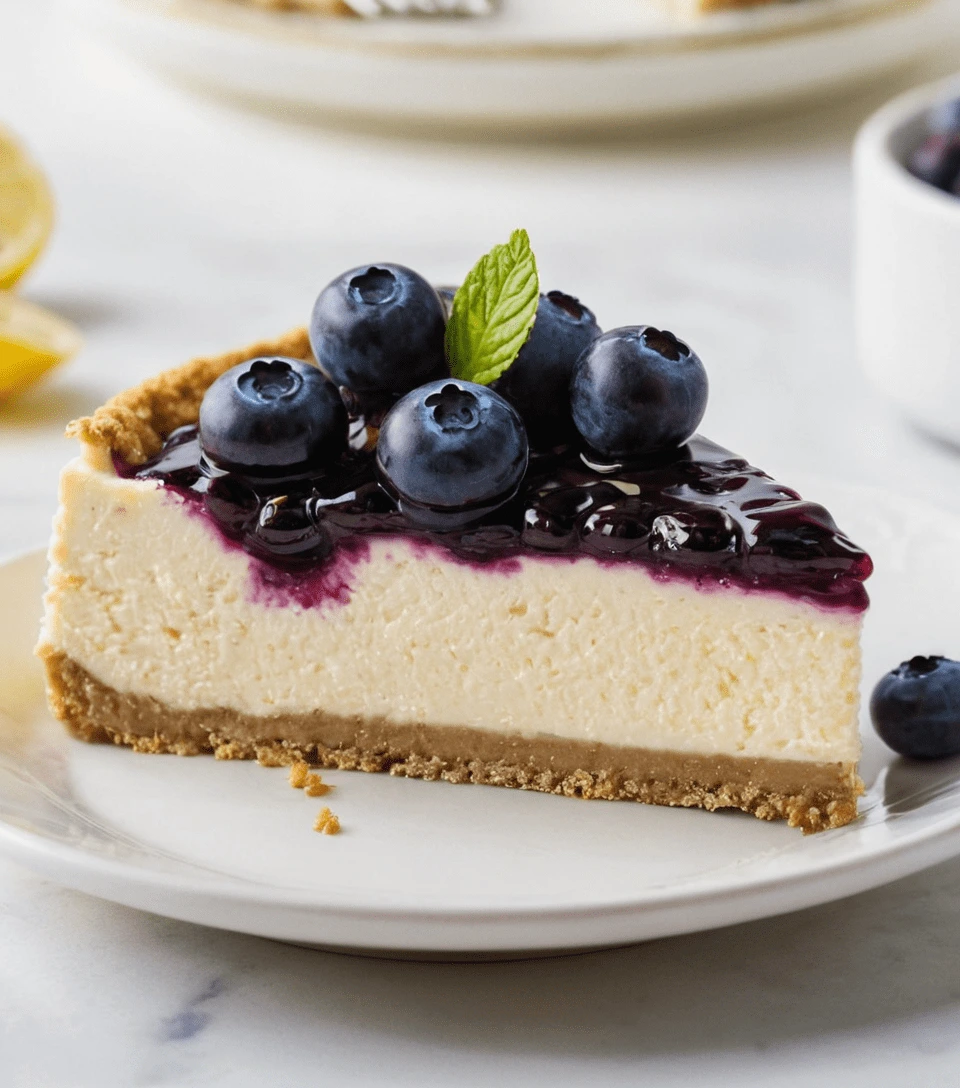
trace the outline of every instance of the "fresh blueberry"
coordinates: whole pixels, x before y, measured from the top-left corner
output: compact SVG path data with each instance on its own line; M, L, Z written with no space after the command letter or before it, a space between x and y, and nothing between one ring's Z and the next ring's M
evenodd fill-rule
M515 495L527 466L528 444L522 421L513 407L490 388L456 379L444 379L423 386L406 395L387 414L380 429L377 450L377 467L383 485L409 519L428 528L457 528L479 518L505 503Z
M310 324L310 341L317 361L337 386L348 387L367 407L382 407L427 381L447 373L444 348L445 308L437 291L418 274L400 265L386 264L365 266L348 271L330 283L317 297Z
M535 447L551 447L570 440L575 434L570 411L570 383L575 363L581 354L601 333L593 313L575 298L558 291L552 291L540 297L535 322L528 339L509 368L492 386L516 407L524 421L531 444Z
M960 754L960 663L940 656L915 656L888 673L878 682L871 696L870 711L876 732L887 745L901 755L916 759L938 759Z
M917 178L942 190L950 191L960 178L960 132L943 132L929 135L910 155L907 163L909 171Z
M705 412L708 390L707 376L699 357L671 333L647 326L618 328L602 335L582 354L575 365L571 389L572 416L578 431L591 447L607 457L643 456L679 448L693 435Z
M230 470L250 477L285 478L316 469L345 449L347 438L347 415L337 389L317 368L300 360L276 357L255 359L235 366L219 377L207 390L198 413L200 445L207 460L219 469Z

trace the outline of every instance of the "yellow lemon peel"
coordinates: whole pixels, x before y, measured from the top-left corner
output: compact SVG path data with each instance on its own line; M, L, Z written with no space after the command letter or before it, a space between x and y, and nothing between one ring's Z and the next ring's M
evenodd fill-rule
M79 331L71 324L56 315L9 292L0 292L0 401L11 395L22 391L51 369L75 354L81 343Z
M0 127L0 290L12 288L41 252L52 230L54 215L54 204L52 195L44 174L23 148L8 132Z

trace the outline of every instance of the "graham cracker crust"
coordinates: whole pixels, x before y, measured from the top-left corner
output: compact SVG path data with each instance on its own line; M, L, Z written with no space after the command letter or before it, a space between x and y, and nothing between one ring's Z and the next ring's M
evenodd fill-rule
M217 759L255 759L268 767L305 763L318 767L375 772L432 780L502 786L588 799L625 800L668 806L739 809L765 820L783 819L807 833L843 826L857 817L857 797L864 791L853 764L714 756L615 746L547 736L526 737L453 726L390 723L382 719L343 718L322 712L261 717L222 708L181 711L150 697L121 693L104 684L66 655L52 650L45 659L51 708L73 735L85 741L123 744L139 752L190 755L213 753Z
M66 435L91 445L105 448L131 465L142 464L159 451L166 436L179 427L197 422L200 404L207 389L222 374L236 364L261 356L283 356L314 362L306 328L297 328L275 339L260 341L240 349L214 356L198 357L181 366L163 372L115 396L94 412L93 416L78 419L68 425Z

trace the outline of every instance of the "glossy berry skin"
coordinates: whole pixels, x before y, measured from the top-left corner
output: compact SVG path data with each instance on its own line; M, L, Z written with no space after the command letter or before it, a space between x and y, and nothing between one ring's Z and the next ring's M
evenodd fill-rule
M347 414L336 387L315 367L300 360L276 357L255 359L233 367L214 381L203 398L199 415L199 440L205 458L216 467L254 478L285 479L319 469L345 448L347 439Z
M930 760L960 754L960 662L936 656L930 657L917 656L893 669L878 682L871 696L870 711L876 732L886 744L899 754L916 759Z
M337 386L347 387L366 407L385 406L424 382L447 374L444 346L446 316L443 302L433 287L415 272L397 264L380 264L352 269L331 282L319 295L314 306L310 324L310 339L316 360Z
M535 322L528 339L511 365L492 387L514 405L524 421L531 445L538 448L549 448L570 440L575 434L570 411L570 384L574 366L582 353L601 333L593 313L575 298L557 290L540 296Z
M909 171L917 178L937 188L951 192L960 180L960 131L930 134L910 155L907 163Z
M516 494L528 462L528 441L517 410L490 388L457 379L444 379L423 386L406 395L388 413L380 429L377 450L377 471L382 485L411 521L428 528L446 529L465 525L498 508Z
M671 333L647 326L617 328L600 336L576 362L571 387L572 418L580 434L590 447L607 457L626 458L651 455L678 448L693 435L705 412L708 393L707 375L699 357Z

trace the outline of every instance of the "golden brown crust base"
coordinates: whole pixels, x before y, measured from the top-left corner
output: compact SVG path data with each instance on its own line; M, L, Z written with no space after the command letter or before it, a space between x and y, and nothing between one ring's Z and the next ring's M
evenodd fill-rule
M131 465L141 464L160 450L164 438L178 427L196 422L204 393L217 378L232 366L261 355L277 355L306 360L313 359L306 328L297 328L276 339L257 342L241 349L215 356L196 358L181 366L161 373L117 395L95 411L92 417L84 417L69 424L66 434L91 445L105 447Z
M768 820L783 819L809 833L842 826L856 818L856 799L863 789L854 764L739 758L624 748L558 738L509 736L468 728L394 724L381 720L345 719L318 711L305 715L252 716L225 709L181 711L144 696L119 693L105 685L67 656L52 651L46 658L49 697L54 714L81 740L127 745L140 752L192 755L211 751L219 759L254 759L271 766L305 763L330 768L371 771L434 780L503 786L592 799L631 800L654 804L715 809L736 808Z

